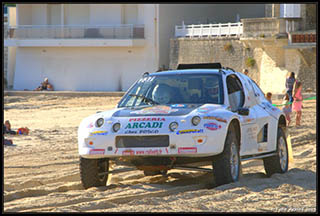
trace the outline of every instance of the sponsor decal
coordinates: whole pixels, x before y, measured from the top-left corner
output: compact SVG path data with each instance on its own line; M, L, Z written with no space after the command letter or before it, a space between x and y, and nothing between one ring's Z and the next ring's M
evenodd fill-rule
M221 122L227 123L227 120L222 118L218 116L204 116L203 119L211 120L215 120Z
M89 153L91 155L104 155L105 151L104 149L91 149Z
M221 125L218 125L212 122L210 123L203 124L205 125L203 126L210 130L217 130L221 128Z
M162 149L153 149L141 150L137 150L135 151L130 149L128 150L124 150L122 153L122 155L156 155L164 153Z
M201 108L197 108L199 109L197 111L201 113L207 113L211 110L209 108L205 107Z
M145 108L141 110L130 112L133 114L169 114L169 113L178 111L178 109L173 109L169 106L153 106L155 107L151 107Z
M155 134L159 133L159 130L155 129L156 130L145 129L147 130L127 130L123 133L128 134Z
M131 118L130 117L129 122L144 121L165 121L165 118L149 118L145 117L147 118Z
M107 135L108 134L107 131L94 131L90 133L90 136L99 135Z
M86 127L88 128L92 128L94 126L92 122Z
M252 122L254 119L255 118L249 118L244 121L247 123Z
M207 139L207 136L194 136L193 138L196 145L200 145L205 143Z
M184 104L183 104L174 104L170 106L173 108L184 108L188 106Z
M162 150L160 149L151 149L147 150L138 150L136 151L136 155L146 155L144 154L151 155L162 154Z
M203 129L191 129L187 130L181 130L176 132L177 135L184 134L199 133L203 133Z
M134 155L135 152L133 150L129 149L130 150L126 150L122 151L122 155Z
M126 127L124 128L127 129L133 129L150 128L162 128L163 122L136 122L134 123L128 123Z
M253 126L255 127L249 127L246 132L247 132L248 139L252 139L255 140L257 135L257 128L258 130L257 126Z
M179 147L178 149L178 153L181 154L182 153L186 154L193 153L197 153L197 147Z

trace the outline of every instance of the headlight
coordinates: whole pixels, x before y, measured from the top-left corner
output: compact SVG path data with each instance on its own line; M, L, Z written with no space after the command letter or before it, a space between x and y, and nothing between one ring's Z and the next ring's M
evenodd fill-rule
M96 122L96 127L101 127L104 123L104 119L103 118L99 118Z
M172 132L175 131L178 127L178 123L176 122L172 122L171 124L170 122L169 128Z
M191 119L193 120L191 121L194 126L196 126L200 123L201 119L199 116L195 116Z
M115 123L113 126L113 130L114 132L118 132L121 126L120 123Z

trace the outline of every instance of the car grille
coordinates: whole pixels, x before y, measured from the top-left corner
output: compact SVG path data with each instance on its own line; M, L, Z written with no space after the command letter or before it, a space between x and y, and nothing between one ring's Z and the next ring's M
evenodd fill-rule
M169 145L169 136L167 135L163 135L161 136L120 136L116 137L116 147L119 148L124 148L131 147L129 148L142 147L168 147Z

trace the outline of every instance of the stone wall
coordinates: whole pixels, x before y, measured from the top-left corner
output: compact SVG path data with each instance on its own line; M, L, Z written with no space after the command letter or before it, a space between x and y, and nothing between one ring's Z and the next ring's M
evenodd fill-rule
M232 38L225 38L213 39L203 38L205 39L198 38L194 39L188 38L180 38L176 39L170 39L170 69L177 69L178 64L189 63L205 63L220 62L224 67L228 67L232 68L237 71L241 71L245 68L249 69L249 74L258 84L259 82L258 63L251 68L246 66L245 62L248 57L254 57L254 50L247 47L238 39ZM228 45L231 49L226 49Z
M297 77L298 80L302 81L304 91L308 91L316 92L316 65L316 58L317 60L316 53L316 48L312 48L308 49L304 49L295 51L298 52L302 61L301 62L298 72Z
M297 78L303 82L303 87L304 91L308 89L312 92L316 92L316 52L315 48L305 49L287 49L283 48L288 44L288 39L271 39L241 40L233 38L214 39L204 38L179 38L170 40L170 69L176 69L179 64L220 62L225 67L229 67L241 72L243 68L248 68L250 77L259 85L264 92L271 92L274 94L282 94L285 90L285 80L289 72L295 72ZM252 57L255 61L254 67L247 67L245 62L248 57ZM231 46L231 50L226 50L226 45Z

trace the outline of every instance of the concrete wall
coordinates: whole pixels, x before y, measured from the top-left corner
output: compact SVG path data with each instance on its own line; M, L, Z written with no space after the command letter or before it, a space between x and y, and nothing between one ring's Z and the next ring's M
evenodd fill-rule
M32 5L30 4L18 4L16 5L17 11L17 25L31 25L32 23Z
M131 46L125 47L84 47L85 42L79 42L78 47L20 47L16 48L15 68L14 79L14 90L35 89L42 82L45 77L49 78L56 90L97 91L126 91L145 71L152 72L157 70L158 66L157 55L158 55L154 25L155 12L154 5L146 4L138 7L139 12L143 12L143 15L139 14L138 21L145 25L145 39L144 46L140 47ZM111 8L114 13L117 8L117 18L106 24L121 24L121 9L120 5L115 5ZM100 9L100 13L90 20L96 24L99 24L100 20L107 19L104 13L104 9ZM69 24L77 24L76 18L82 14L80 12L72 18L65 17ZM73 14L77 12L67 6L65 10ZM91 8L94 12L98 6ZM83 13L87 10L82 7ZM82 21L85 25L85 21L89 16Z
M159 53L160 51L159 64L160 66L164 65L168 69L170 61L169 59L170 47L170 38L174 38L175 28L176 25L182 25L182 22L187 25L188 24L195 24L218 23L237 22L237 13L239 16L239 18L248 18L265 17L265 4L159 4Z
M144 48L138 48L130 49L130 53L127 48L54 48L44 47L42 48L17 48L17 56L16 75L14 81L14 90L20 90L27 89L31 90L36 88L42 82L45 77L48 77L50 82L53 84L56 90L85 91L120 91L128 89L136 79L140 77L143 73L149 69L142 65L141 62L148 61Z
M85 6L89 8L90 8L90 15L88 13L88 18L90 17L90 24L101 25L106 25L111 24L109 25L116 24L121 24L121 5L119 4L89 4ZM71 7L73 7L72 4Z

